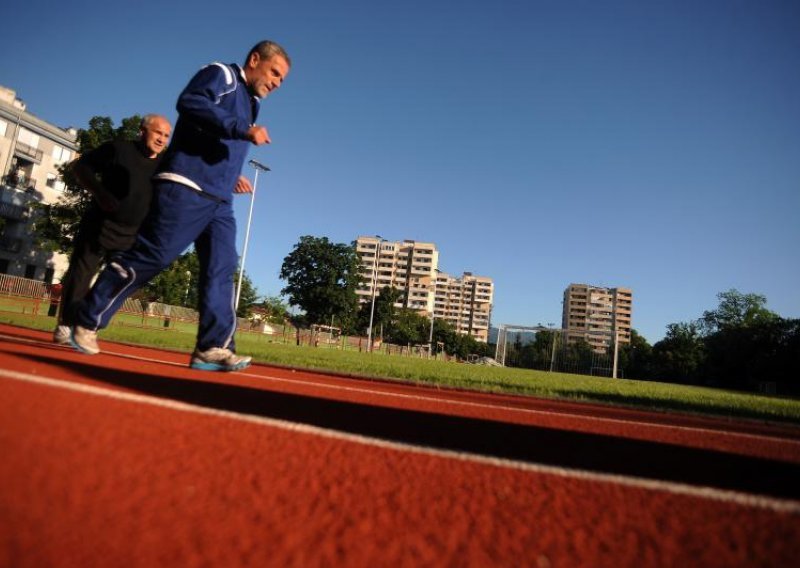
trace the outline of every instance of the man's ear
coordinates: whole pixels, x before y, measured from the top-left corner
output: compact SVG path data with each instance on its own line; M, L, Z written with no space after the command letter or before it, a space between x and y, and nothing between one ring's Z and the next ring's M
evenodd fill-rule
M260 60L260 56L258 52L253 52L248 59L247 65L252 68L254 68L259 64Z

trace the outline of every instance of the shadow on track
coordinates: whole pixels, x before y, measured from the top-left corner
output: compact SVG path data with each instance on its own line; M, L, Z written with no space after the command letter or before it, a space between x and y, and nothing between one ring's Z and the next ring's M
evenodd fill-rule
M91 380L117 386L144 394L208 408L305 424L395 442L539 464L683 483L793 499L800 499L800 465L666 444L479 419L450 416L418 411L386 408L300 395L280 393L250 387L193 380L96 366L89 362L67 361L44 356L29 359L70 369Z

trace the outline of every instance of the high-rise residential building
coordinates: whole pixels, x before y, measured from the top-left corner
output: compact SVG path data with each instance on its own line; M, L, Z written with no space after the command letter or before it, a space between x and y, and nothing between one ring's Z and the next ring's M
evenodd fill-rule
M359 237L356 242L356 250L361 262L362 285L357 291L360 302L371 301L373 293L373 283L375 283L374 294L386 287L392 287L403 292L395 306L430 313L433 306L433 288L438 262L438 251L433 243L426 243L408 240L400 242L387 241L377 237Z
M469 335L484 343L488 342L493 295L493 282L491 278L479 276L466 272L460 277L453 277L447 274L439 272L436 279L435 296L435 307L434 318L443 319L453 325L459 333Z
M62 194L65 188L58 171L60 165L75 158L77 151L77 130L59 128L29 113L24 102L17 98L14 90L0 86L0 197L0 273L15 275L51 282L55 278L60 278L67 266L68 259L63 255L41 250L35 246L32 233L32 204L37 202L54 203Z
M562 326L567 332L568 341L575 341L580 338L586 340L595 351L604 351L613 344L616 335L620 344L630 343L631 333L632 299L632 290L627 288L606 288L583 284L570 284L564 292Z
M399 241L389 241L376 237L362 237L356 239L356 249L361 262L362 283L357 292L360 303L371 302L373 296L389 285L402 293L394 306L414 310L427 317L441 318L453 325L459 333L470 335L479 341L487 342L493 293L493 285L490 278L474 276L468 272L458 279L439 271L439 253L434 243L409 240Z

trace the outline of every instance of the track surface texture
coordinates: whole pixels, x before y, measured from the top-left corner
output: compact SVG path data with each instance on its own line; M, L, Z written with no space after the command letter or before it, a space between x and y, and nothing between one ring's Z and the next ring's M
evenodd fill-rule
M359 379L256 365L242 372L224 374L189 370L187 354L101 342L103 353L92 357L49 343L49 334L0 324L0 567L183 566L532 566L537 568L563 566L796 566L800 555L800 428L501 395L486 394Z

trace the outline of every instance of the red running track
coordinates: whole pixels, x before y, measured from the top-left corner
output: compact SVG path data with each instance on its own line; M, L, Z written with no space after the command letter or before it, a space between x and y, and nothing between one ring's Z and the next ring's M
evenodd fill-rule
M792 427L635 411L514 396L490 395L333 376L257 365L241 373L219 374L189 370L186 355L103 342L104 354L91 357L47 343L50 335L0 324L0 566L305 566L791 566L800 554L800 430Z

